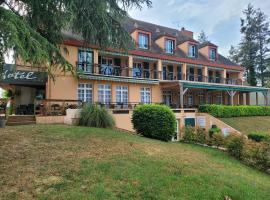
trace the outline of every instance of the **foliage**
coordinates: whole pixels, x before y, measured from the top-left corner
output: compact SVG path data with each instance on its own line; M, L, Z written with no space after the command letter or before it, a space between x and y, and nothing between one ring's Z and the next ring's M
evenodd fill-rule
M270 135L264 132L257 132L259 131L248 134L248 138L252 140L257 142L268 141L270 140Z
M229 52L230 54L229 58L238 64L246 68L246 75L248 83L254 86L257 84L257 78L259 79L262 86L265 86L266 82L270 75L270 69L267 63L269 56L270 48L269 50L270 39L270 35L269 22L266 15L259 9L255 9L250 3L245 11L243 11L245 17L241 21L241 27L240 31L242 35L241 43L236 47L232 46Z
M209 42L208 38L204 31L202 30L199 35L198 37L198 41L201 43Z
M123 29L121 24L127 17L127 10L131 8L142 8L143 3L150 7L151 5L151 0L94 0L90 1L80 0L60 0L56 1L50 0L0 0L0 36L1 40L0 45L0 58L1 70L3 66L3 55L11 49L13 49L23 62L32 64L34 66L43 66L50 74L57 67L66 70L73 71L72 65L65 60L61 53L60 45L63 41L63 31L67 30L82 37L84 44L94 44L106 47L108 46L125 49L133 44L130 35Z
M207 144L209 139L207 131L203 128L197 128L197 133L196 131L197 135L197 142L201 144Z
M190 126L186 126L184 129L183 141L191 143L194 143L198 141L197 135L195 127Z
M132 117L132 122L135 130L139 133L147 137L167 141L171 140L175 133L176 125L176 120L175 115L170 108L164 105L139 105L134 109Z
M268 143L263 142L259 143L258 142L248 141L250 142L246 142L243 153L243 161L249 165L259 169L260 170L270 173L270 144Z
M114 127L115 123L113 118L104 107L101 107L97 105L89 104L83 107L81 112L81 116L79 121L79 125L83 126L94 127L106 128L110 128Z
M244 147L245 142L244 137L240 136L239 137L235 137L230 140L232 141L229 141L227 151L228 149L228 153L232 156L238 159L241 159L242 157L242 155Z
M247 116L270 116L270 106L243 106L245 105L237 106L217 105L212 104L210 105L202 105L199 107L199 111L202 112L208 113L215 117L222 118L238 117Z
M208 133L209 131L209 135L210 139L215 133L221 133L221 129L216 127L214 127L210 129L209 129Z

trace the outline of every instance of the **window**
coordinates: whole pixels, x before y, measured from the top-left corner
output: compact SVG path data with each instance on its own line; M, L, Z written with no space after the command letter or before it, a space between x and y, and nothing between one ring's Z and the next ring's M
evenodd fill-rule
M92 84L78 84L78 100L82 101L83 102L91 103L92 101Z
M86 72L92 72L93 57L93 53L92 52L87 50L83 50L79 49L78 54L78 69L83 71Z
M193 97L190 93L188 96L188 106L193 106Z
M113 60L112 58L108 58L102 57L101 61L100 74L107 75L113 75Z
M190 43L188 50L188 56L193 58L197 57L197 46L195 45L191 45Z
M140 33L138 35L138 47L142 49L148 49L149 47L149 36L148 34Z
M199 99L199 105L205 104L204 103L204 93L200 92L198 95Z
M146 103L147 104L151 103L151 93L150 88L143 87L143 89L142 87L140 92L141 96L141 103Z
M128 101L128 86L116 86L116 102L119 103L123 103L127 105Z
M222 94L220 94L216 96L216 103L218 104L222 104Z
M101 103L106 104L110 104L111 100L111 86L109 85L98 85L98 101Z
M208 51L211 51L209 52L210 54L209 56L210 60L216 61L217 56L216 53L216 49L214 48L212 48Z
M172 102L172 92L170 91L163 91L163 103L166 105L170 106Z
M171 54L175 53L174 52L174 40L172 40L166 39L165 42L165 52Z
M142 76L142 63L134 62L133 65L133 77L136 77L141 78Z
M207 104L212 104L212 95L208 94L208 99Z

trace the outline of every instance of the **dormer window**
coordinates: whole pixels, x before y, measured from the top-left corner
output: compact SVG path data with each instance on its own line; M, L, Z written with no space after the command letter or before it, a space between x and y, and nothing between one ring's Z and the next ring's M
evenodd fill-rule
M149 35L144 33L138 33L138 47L142 49L149 49Z
M169 54L173 54L174 52L174 40L166 39L165 42L165 52Z
M193 44L189 44L188 51L188 57L195 58L197 57L197 45Z
M209 51L209 59L213 61L216 61L217 59L217 50L214 48L210 48Z

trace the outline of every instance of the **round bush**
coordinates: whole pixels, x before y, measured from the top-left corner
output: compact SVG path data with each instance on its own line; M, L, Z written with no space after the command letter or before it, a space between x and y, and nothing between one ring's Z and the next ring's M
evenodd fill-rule
M132 118L132 122L135 130L139 133L146 137L153 138L165 141L170 141L175 134L176 128L176 119L175 115L170 108L164 105L138 105L134 110Z

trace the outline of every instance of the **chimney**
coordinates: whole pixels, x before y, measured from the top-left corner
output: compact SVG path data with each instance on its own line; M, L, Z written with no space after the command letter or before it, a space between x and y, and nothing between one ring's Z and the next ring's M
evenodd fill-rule
M190 38L193 38L193 32L185 29L183 26L180 31L180 33Z

